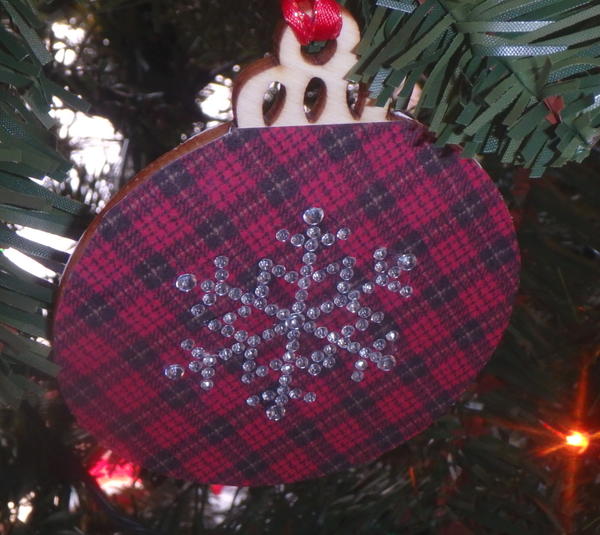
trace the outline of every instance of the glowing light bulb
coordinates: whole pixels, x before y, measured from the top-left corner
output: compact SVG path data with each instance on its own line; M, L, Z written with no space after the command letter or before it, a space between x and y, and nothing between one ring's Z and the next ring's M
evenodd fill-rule
M579 450L578 453L583 453L588 448L590 441L588 434L577 431L572 431L569 435L565 437L565 441L568 446Z

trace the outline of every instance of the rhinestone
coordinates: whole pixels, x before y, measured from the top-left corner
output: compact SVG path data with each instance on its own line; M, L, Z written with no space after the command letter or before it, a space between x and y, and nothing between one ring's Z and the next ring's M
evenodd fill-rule
M194 341L190 339L186 339L181 342L180 346L183 350L190 351L194 348Z
M290 311L286 308L281 308L277 313L277 319L283 321L289 318L290 316Z
M216 271L215 276L216 280L221 281L222 281L226 280L229 276L228 270L220 269Z
M320 328L315 329L314 333L317 338L323 339L327 337L328 332L327 328L323 327L318 327Z
M286 349L289 351L296 351L299 349L300 345L298 340L293 340L286 344Z
M175 364L168 366L164 368L164 374L168 379L173 380L179 380L184 376L185 372L184 368L182 366Z
M225 296L228 294L229 290L229 285L223 282L221 282L215 285L215 293L220 296Z
M300 291L296 292L295 297L297 301L305 301L308 297L308 292L305 290L298 290Z
M380 351L386 348L386 341L383 339L377 339L372 344L374 348Z
M241 378L241 382L244 384L250 384L253 380L254 377L252 373L244 373Z
M345 295L339 295L339 294L334 297L334 304L339 308L343 307L347 305L349 301L348 297Z
M387 271L388 267L387 263L383 261L378 261L380 262L376 262L374 266L375 271L379 273L384 273Z
M255 359L258 355L258 350L254 348L250 348L252 349L247 349L244 353L244 357L247 359Z
M260 298L263 298L268 296L269 290L267 286L265 285L259 285L255 290L255 295Z
M258 377L266 377L268 374L268 370L267 366L263 366L265 365L257 367L255 372Z
M213 381L209 379L204 379L206 380L201 381L200 385L203 390L210 390L212 389L214 385Z
M378 249L374 252L373 257L377 260L381 260L385 259L388 253L387 248L383 247Z
M272 277L270 272L266 271L261 271L258 276L257 279L259 283L265 284L271 281Z
M285 413L285 408L278 405L274 405L268 408L267 408L265 412L268 419L272 421L280 421L284 417Z
M362 307L364 308L360 308L358 312L358 316L362 318L367 319L372 315L372 310L368 307Z
M356 382L361 382L364 378L364 374L363 372L359 370L356 370L352 373L351 378L352 380Z
M337 353L337 349L336 346L330 345L326 345L323 349L326 355L333 355Z
M347 294L350 290L350 285L346 282L341 282L337 284L337 291L343 294Z
M340 240L347 240L349 237L351 232L349 228L342 228L337 231L337 238Z
M331 246L335 243L336 239L334 235L330 233L327 233L322 236L321 241L321 242L324 246L329 247Z
M196 287L197 281L196 277L192 274L185 274L179 276L176 281L175 285L177 289L183 292L187 293L191 291Z
M286 329L284 324L280 324L275 326L274 331L277 334L282 335L286 333Z
M334 357L330 356L329 356L324 359L323 364L324 367L330 369L334 367L336 363L336 359Z
M191 312L193 316L198 317L202 315L206 310L205 306L201 304L196 304L191 308Z
M286 268L282 265L273 266L272 273L274 276L279 278L284 276L286 272Z
M376 284L380 286L385 286L387 285L389 281L389 277L385 274L380 274L376 277L375 282Z
M309 227L306 231L306 235L310 238L319 238L321 235L321 229L313 226L314 227Z
M217 299L216 295L211 293L208 293L203 296L202 300L205 305L210 306L214 305L216 303Z
M249 306L245 305L241 307L237 311L240 317L247 317L251 315L251 309Z
M337 341L337 345L341 348L347 348L348 343L347 339L343 338L339 338Z
M385 336L387 341L392 342L396 342L399 338L399 333L396 331L389 331Z
M319 282L319 283L324 281L326 277L326 272L323 270L318 270L312 274L312 277L315 282Z
M365 332L368 328L369 324L368 320L364 319L359 319L355 324L356 329L359 329L357 330Z
M216 365L217 361L216 357L209 355L210 356L205 356L202 361L203 365L207 367L211 367L215 365Z
M206 367L208 368L203 369L201 374L203 378L208 379L209 379L215 376L215 372L214 368Z
M378 324L382 323L384 319L384 313L382 312L374 312L371 317L371 321Z
M267 302L265 298L256 298L253 303L254 307L260 310L262 310L267 306Z
M310 365L308 369L308 373L313 376L316 376L320 374L322 370L322 368L319 364L315 363L314 363Z
M244 344L240 343L236 343L232 345L232 351L237 354L241 354L244 352L245 348Z
M406 298L410 298L413 294L413 288L410 286L404 286L399 290L400 295Z
M366 360L362 359L358 360L357 360L354 365L357 370L362 371L366 370L368 366L368 362Z
M397 263L401 270L405 271L409 271L413 270L416 266L417 262L417 258L414 254L406 253L399 256L397 260Z
M348 268L351 268L355 266L356 262L356 258L352 257L345 257L342 261L343 265Z
M206 356L205 350L203 348L197 347L198 348L194 348L191 353L192 357L197 359Z
M218 331L222 326L221 322L218 320L214 319L208 323L208 328L212 331Z
M320 208L314 207L306 210L303 215L303 219L305 223L312 226L320 224L323 220L324 216L324 211Z
M271 368L272 369L276 371L280 370L282 366L282 361L278 359L275 359L271 361L269 365Z
M292 312L296 313L300 313L304 311L306 308L306 307L305 303L301 302L295 302L292 306Z
M361 307L360 303L357 301L351 301L346 307L348 311L352 312L353 313L357 313L360 311Z
M343 336L348 337L352 336L353 335L355 331L354 327L349 325L345 325L341 330Z
M290 375L283 375L278 379L279 384L283 385L287 385L291 383L292 379L292 376Z
M287 395L281 394L276 397L274 401L275 401L275 404L279 406L283 406L287 404L289 401L289 399Z
M365 347L360 349L359 354L362 358L368 358L370 353L370 350L367 348Z
M271 305L266 306L264 310L265 313L270 316L275 316L278 310L278 309L277 305L275 305L271 304Z
M228 296L229 298L235 301L239 300L242 296L243 293L241 289L237 288L233 288L229 290Z
M349 299L354 301L359 299L360 297L360 291L358 290L353 290L347 294Z
M369 358L372 362L377 363L379 363L383 357L382 353L380 352L374 351L369 354Z
M228 338L234 335L235 331L235 328L231 325L226 325L221 329L221 333L224 337Z
M402 287L400 283L397 281L393 281L387 285L387 289L392 292L396 293L400 291Z
M207 292L211 292L215 289L215 285L214 281L208 280L206 280L201 283L201 287L202 291Z
M304 395L304 401L307 403L312 403L316 401L317 397L317 395L313 392L309 392Z
M253 294L249 293L244 293L241 297L241 302L245 305L249 305L253 304L254 300L254 298Z
M399 278L401 270L397 267L393 267L388 270L387 274L390 278L395 279Z
M196 360L193 361L192 361L188 364L188 368L191 372L195 373L199 373L202 369L202 363Z
M294 368L291 364L287 363L281 367L281 373L285 375L289 375L294 372Z
M302 396L302 390L297 388L293 389L289 392L289 397L292 399L296 400L301 398Z
M291 238L290 242L293 246L297 247L301 247L304 244L305 240L305 236L301 234L296 234Z
M247 331L241 330L236 332L234 338L239 342L243 342L248 338L248 334Z
M340 278L345 281L348 281L352 279L354 275L354 271L350 268L345 268L340 271Z
M334 309L335 308L334 303L330 301L326 301L325 303L321 304L320 308L322 312L326 313L327 314L331 313Z
M219 350L219 357L224 361L226 361L230 359L233 355L233 353L231 349L226 348Z
M259 268L264 271L270 270L273 267L274 263L271 259L265 258L266 259L261 259L258 264Z
M275 335L275 332L271 329L267 329L263 331L262 336L263 340L267 341L272 339Z
M273 401L277 396L277 394L271 390L266 390L262 393L261 397L263 398L263 401Z
M330 332L327 336L327 340L332 343L336 343L338 340L339 336L338 334L334 332Z
M276 234L276 239L281 242L286 242L290 237L290 233L288 230L282 229L283 230L279 230Z
M223 321L228 324L231 324L236 321L237 317L238 316L234 313L230 313L232 312L225 314L223 317Z
M368 294L372 294L374 291L375 287L373 283L371 282L367 282L362 285L362 289L363 293Z
M309 364L309 360L305 357L301 357L297 358L295 363L297 368L302 369L303 369L307 368Z
M308 309L306 314L309 319L313 320L317 319L320 315L321 312L319 308L315 307L312 307Z
M242 368L245 372L250 372L254 370L257 366L255 362L252 360L248 360L243 363Z
M310 265L315 263L317 259L317 255L313 252L309 252L304 254L302 260L304 264Z
M278 395L288 395L290 391L290 387L286 385L279 385L276 390Z
M294 283L297 281L299 277L298 273L294 271L289 271L291 272L286 273L284 277L284 280L289 283Z
M218 268L224 268L228 265L229 261L228 257L224 256L217 256L214 261L214 265Z
M314 255L314 251L318 250L319 245L319 241L317 239L313 238L308 240L307 240L304 245L305 249L311 253L312 253L316 261L316 255ZM314 263L314 261L312 262L304 262L307 263Z
M311 355L311 360L314 362L319 363L323 361L325 357L325 355L323 351L316 350L318 351L314 351Z
M309 277L304 277L298 280L298 287L302 289L306 289L310 287L311 281Z
M258 396L254 395L247 398L246 402L248 406L254 407L258 406L260 403L260 399Z
M312 333L316 328L316 323L312 321L307 321L304 325L303 327L305 331L305 332Z
M340 269L340 265L337 263L331 263L333 264L329 264L326 269L327 273L332 274L336 274Z
M378 363L378 368L382 370L383 371L390 371L394 368L396 364L396 359L392 356L384 356Z
M247 343L249 346L254 348L254 347L258 346L261 342L260 336L254 335L252 336L251 336L247 339Z
M313 269L312 265L308 265L304 264L300 269L300 275L304 277L307 277L313 274L314 268Z
M287 351L283 354L282 358L284 362L289 363L295 360L295 355L294 351Z

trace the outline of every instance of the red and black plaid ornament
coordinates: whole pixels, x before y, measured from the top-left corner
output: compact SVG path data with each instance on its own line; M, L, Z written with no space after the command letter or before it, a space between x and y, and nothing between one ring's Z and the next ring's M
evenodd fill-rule
M380 123L239 129L224 127L187 143L146 170L108 206L82 240L63 280L54 323L54 345L62 392L79 423L120 456L152 470L182 479L236 485L267 485L313 478L373 460L421 431L450 408L491 356L507 326L518 282L519 256L511 217L495 185L475 161L461 160L455 150L435 148L420 125L407 121Z

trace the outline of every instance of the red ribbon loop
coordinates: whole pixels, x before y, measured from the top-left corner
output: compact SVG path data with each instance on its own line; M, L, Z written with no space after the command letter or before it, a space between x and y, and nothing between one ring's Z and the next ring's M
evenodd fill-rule
M282 11L286 23L290 26L301 45L307 45L314 41L324 41L336 39L340 34L342 27L342 19L340 7L335 0L312 0L307 2L303 2L298 0L281 0ZM307 12L299 6L302 4L310 4L312 10L312 14Z

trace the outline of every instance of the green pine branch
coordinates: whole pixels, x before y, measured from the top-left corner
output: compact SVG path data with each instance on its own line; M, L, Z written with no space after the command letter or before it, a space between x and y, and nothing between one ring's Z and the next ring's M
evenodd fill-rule
M369 84L371 96L382 106L398 94L397 108L405 108L417 84L423 88L414 114L438 136L438 144L462 144L464 157L472 157L479 154L495 154L504 162L532 169L532 176L540 176L547 167L559 167L570 161L582 162L600 136L600 6L592 0L569 2L559 0L520 2L513 0L428 0L421 4L411 0L377 0L377 4L357 51L361 58L349 74L349 79ZM554 109L556 121L549 114Z
M53 130L56 121L49 115L55 96L74 109L87 110L87 104L47 78L43 68L53 58L38 34L44 27L31 5L26 0L0 0L0 372L0 405L17 406L29 393L38 391L35 376L57 374L57 366L48 360L50 348L39 340L49 338L53 296L57 282L40 279L19 268L1 253L6 249L13 247L60 274L69 258L67 254L23 238L17 232L20 227L28 227L75 239L80 236L89 220L89 209L76 201L62 197L39 185L33 179L49 178L63 182L72 164L56 151Z

